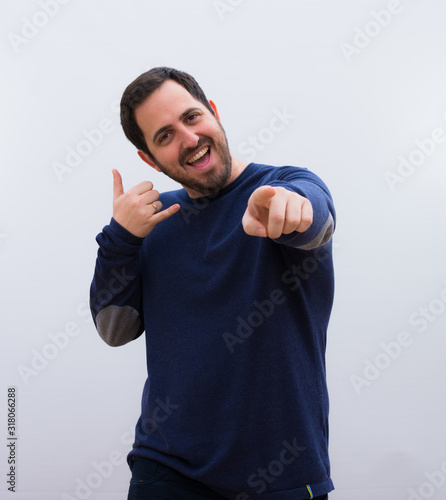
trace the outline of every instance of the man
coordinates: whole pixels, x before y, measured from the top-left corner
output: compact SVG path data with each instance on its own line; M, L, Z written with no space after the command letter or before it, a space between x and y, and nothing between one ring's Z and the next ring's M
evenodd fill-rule
M304 168L246 164L231 155L215 104L208 100L192 76L170 68L155 68L137 78L125 91L121 103L121 120L126 137L135 145L142 160L180 183L183 189L161 194L147 180L125 192L119 172L114 170L113 218L98 236L99 251L91 291L91 309L99 333L108 344L116 347L138 338L145 330L148 376L143 392L141 416L137 423L135 443L128 459L132 474L128 499L254 499L279 500L316 498L322 500L333 489L328 456L328 399L325 374L326 331L332 305L334 287L331 245L335 214L330 194L322 180Z

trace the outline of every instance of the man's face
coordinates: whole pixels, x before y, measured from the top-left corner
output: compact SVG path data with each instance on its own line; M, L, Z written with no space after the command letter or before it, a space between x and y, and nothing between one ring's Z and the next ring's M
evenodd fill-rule
M152 161L145 153L138 152L144 160L182 185L191 197L195 197L214 194L227 185L231 177L232 161L225 133L219 121L202 103L198 101L182 86L171 80L167 80L144 101L135 111L135 118L144 135L147 145L156 161Z

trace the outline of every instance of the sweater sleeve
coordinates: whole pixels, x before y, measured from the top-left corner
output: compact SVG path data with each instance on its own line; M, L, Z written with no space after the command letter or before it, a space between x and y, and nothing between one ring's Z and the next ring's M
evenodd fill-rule
M286 235L285 234L274 240L278 243L282 244L303 250L312 250L328 243L331 238L335 228L336 216L333 201L330 193L327 187L319 177L304 169L300 169L295 173L291 170L286 170L284 174L279 178L268 183L268 185L275 186L280 186L295 192L300 195L308 199L311 203L313 210L313 221L308 230L302 233L296 232Z
M110 224L104 227L102 232L97 236L96 240L99 246L94 275L90 290L90 307L95 325L100 336L109 346L121 346L139 337L144 330L142 307L140 271L140 259L139 255L143 239L133 235L112 218Z

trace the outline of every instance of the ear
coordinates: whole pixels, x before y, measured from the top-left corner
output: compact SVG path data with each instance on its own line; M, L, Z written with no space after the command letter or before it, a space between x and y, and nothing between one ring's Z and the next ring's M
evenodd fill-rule
M156 170L156 171L161 172L161 170L146 153L141 150L138 150L138 154L141 159L146 163Z
M217 110L217 108L215 104L212 100L209 100L210 105L214 112L218 120L221 121L220 118L219 114Z

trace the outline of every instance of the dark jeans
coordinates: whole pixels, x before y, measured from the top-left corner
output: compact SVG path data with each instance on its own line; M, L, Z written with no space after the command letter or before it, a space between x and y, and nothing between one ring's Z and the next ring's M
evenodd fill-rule
M197 481L193 480L166 466L157 462L143 458L137 458L132 468L132 476L127 500L226 500L226 498L214 492L206 486ZM328 500L328 495L318 496L313 500Z

